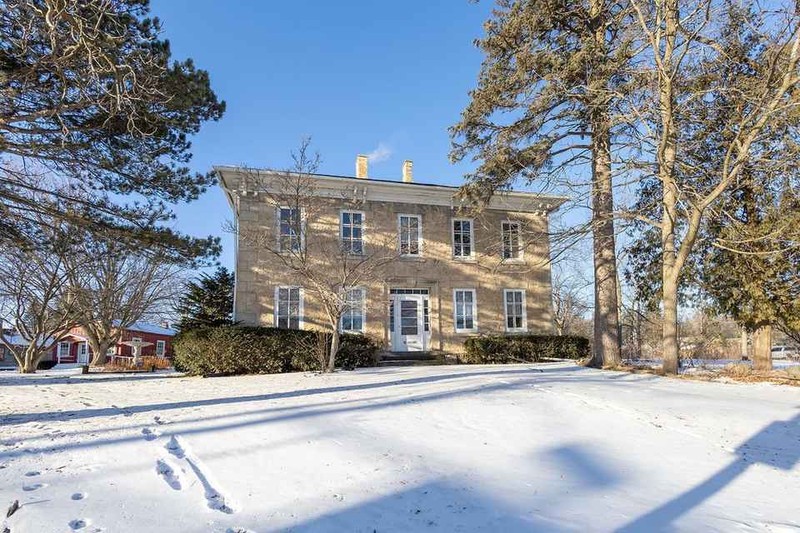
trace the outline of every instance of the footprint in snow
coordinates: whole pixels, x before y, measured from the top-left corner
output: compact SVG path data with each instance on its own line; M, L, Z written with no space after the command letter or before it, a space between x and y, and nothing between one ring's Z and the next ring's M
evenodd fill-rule
M175 436L171 436L169 441L165 447L171 454L178 458L184 458L185 453L182 447L178 441Z
M23 485L22 490L28 492L36 491L37 490L46 486L46 484L40 483L33 483L35 484Z
M157 424L162 425L165 423L160 416L154 416L154 420L156 423Z
M26 472L25 475L27 477L34 477L40 475L41 472L39 471L28 471L30 472Z
M71 521L70 520L69 525L72 530L79 530L83 529L88 526L90 521L87 519L75 519Z
M159 433L155 431L148 428L145 428L141 431L144 436L145 440L150 441L155 440L159 435Z
M174 468L165 461L166 460L158 459L156 465L156 469L158 473L173 490L181 490L181 484L180 479Z
M87 494L83 492L78 492L71 495L71 499L75 501L79 501L85 499L87 496Z
M225 533L255 533L254 531L244 528L238 527L234 527L232 528L228 528Z

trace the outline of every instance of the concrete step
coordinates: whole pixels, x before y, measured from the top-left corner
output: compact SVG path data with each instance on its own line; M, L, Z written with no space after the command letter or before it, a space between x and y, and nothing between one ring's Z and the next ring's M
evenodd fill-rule
M418 366L435 366L448 364L445 360L441 358L419 359L399 359L394 358L390 359L381 359L377 366L384 367Z

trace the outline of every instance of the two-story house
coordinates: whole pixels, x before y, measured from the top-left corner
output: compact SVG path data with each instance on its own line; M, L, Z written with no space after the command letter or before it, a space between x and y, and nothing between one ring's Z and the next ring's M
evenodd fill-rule
M522 192L499 192L483 210L465 210L458 198L458 187L413 182L411 161L404 162L401 180L370 179L367 174L367 157L357 156L355 177L314 174L309 177L316 198L314 216L307 220L303 210L270 202L262 192L284 178L281 172L222 166L214 167L232 210L237 228L234 319L246 325L263 325L304 329L328 327L322 308L314 295L280 259L241 235L250 231L263 231L269 238L302 246L305 237L289 234L292 220L304 219L302 232L310 237L322 233L356 253L377 245L394 247L395 257L386 265L381 279L373 279L348 291L350 306L340 322L341 331L367 334L382 341L386 350L394 352L419 351L461 352L466 337L490 333L552 333L550 256L548 217L566 198Z

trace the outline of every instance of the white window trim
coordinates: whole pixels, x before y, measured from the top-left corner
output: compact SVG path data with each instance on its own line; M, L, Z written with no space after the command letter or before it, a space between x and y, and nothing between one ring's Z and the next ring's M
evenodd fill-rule
M528 331L527 314L527 297L525 289L516 289L510 288L503 290L503 298L504 322L505 331L509 333L523 333ZM508 328L508 317L507 294L511 292L522 292L522 328Z
M522 221L510 219L506 219L501 221L500 227L501 231L501 252L500 254L502 263L520 263L524 262L524 252L525 248L522 235ZM505 246L503 230L503 223L517 224L518 228L518 239L519 253L518 257L512 258L505 258L504 256Z
M72 343L69 341L59 341L57 345L57 362L60 363L62 357L70 357L71 345ZM61 349L63 345L67 345L66 354L62 354L62 349Z
M281 237L281 209L296 209L286 205L280 205L276 207L276 243L279 253L284 254L291 253L291 250L285 250L282 248ZM300 219L301 223L300 228L300 251L305 250L305 236L306 230L305 209L300 206Z
M166 341L162 340L156 340L155 352L157 356L162 357L166 354ZM161 350L159 350L159 346L162 346Z
M340 316L339 325L339 329L340 333L346 333L361 334L365 333L366 329L366 288L362 287L353 287L346 290L348 291L355 290L359 290L361 293L361 300L362 330L349 330L345 331L342 326L343 326L343 321L344 315Z
M476 289L468 288L455 288L453 291L453 311L454 329L456 333L474 333L478 331L478 317L477 294ZM457 312L456 293L459 292L472 292L472 306L473 328L457 328Z
M475 228L474 219L470 218L451 218L450 228L451 230L451 254L454 259L459 260L467 260L475 258L475 245L474 232ZM470 255L455 255L455 231L454 224L456 221L469 222L470 226L469 236L470 238Z
M341 209L339 215L339 235L340 243L343 243L344 236L343 233L343 214L346 213L356 214L360 214L362 219L361 226L361 232L362 251L361 256L365 255L366 244L365 239L365 228L366 214L364 211L349 209ZM355 254L350 251L350 255L359 256L359 254Z
M273 306L273 323L274 327L278 328L278 312L279 290L282 289L299 289L299 304L298 329L300 330L304 329L304 291L303 287L294 285L281 285L275 287Z
M401 257L415 258L423 256L423 240L422 219L422 215L416 214L411 214L401 213L397 215L398 250ZM418 243L418 254L405 254L401 253L402 247L402 234L401 221L403 217L417 218L418 222L418 229L417 233Z

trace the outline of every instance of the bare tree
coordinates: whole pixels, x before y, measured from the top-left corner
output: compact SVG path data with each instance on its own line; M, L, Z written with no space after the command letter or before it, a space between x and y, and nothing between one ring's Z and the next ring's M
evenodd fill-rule
M0 341L13 355L21 373L34 373L40 361L69 331L76 323L75 301L70 290L71 266L67 259L71 252L71 238L55 227L56 236L50 242L33 248L4 250L0 257L0 325L8 324L24 339L25 345L17 344L0 326Z
M340 320L351 305L350 292L357 288L383 279L384 268L397 257L395 237L389 236L353 241L340 238L337 222L331 225L331 214L343 205L357 209L365 200L345 185L335 191L319 189L315 176L321 158L310 150L310 139L304 139L297 151L292 153L292 165L288 170L277 172L262 172L254 169L246 171L245 181L276 214L277 219L273 227L253 229L234 228L242 242L267 252L275 262L284 267L321 305L332 336L327 360L321 370L331 373L335 367L335 360L340 344Z
M552 278L553 310L553 323L557 335L567 335L576 334L583 324L586 313L591 310L591 306L587 301L584 291L591 283L584 280L575 272L566 272L559 268L555 268Z
M767 157L773 144L783 138L771 129L771 125L796 115L796 89L800 80L800 20L794 2L777 2L768 9L755 5L700 0L685 6L676 0L643 1L631 0L651 60L643 68L650 77L654 106L645 108L639 116L643 144L653 156L658 194L657 209L649 223L660 231L661 279L663 318L663 356L665 373L677 373L679 357L678 332L678 290L682 275L707 217L724 215L713 212L720 199L737 186L748 163L773 164L775 157Z
M158 308L172 303L175 293L179 289L178 268L159 250L136 250L127 245L114 241L96 240L87 235L85 239L68 258L70 278L78 322L82 327L93 355L90 365L97 365L104 362L107 351L119 341L124 330L151 312L156 312Z

